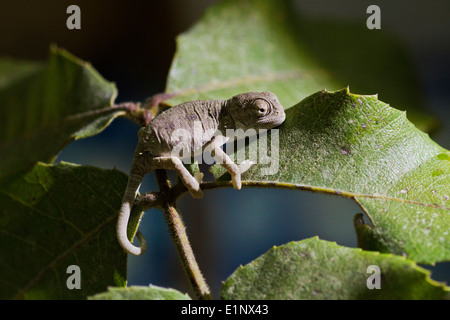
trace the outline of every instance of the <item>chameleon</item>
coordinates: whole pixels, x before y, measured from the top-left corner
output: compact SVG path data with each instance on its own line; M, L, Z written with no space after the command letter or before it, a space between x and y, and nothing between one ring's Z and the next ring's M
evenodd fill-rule
M117 222L116 231L119 243L126 252L135 255L142 255L146 249L146 241L140 230L136 234L141 247L134 246L127 237L127 226L133 204L144 176L155 169L175 170L180 179L194 198L202 198L203 194L200 185L203 175L199 170L193 175L186 169L181 159L190 156L199 150L209 147L214 160L226 169L231 175L233 188L241 190L241 176L253 163L244 161L238 167L220 147L230 139L221 134L228 129L256 129L271 129L283 123L285 119L285 112L277 97L272 92L246 92L234 96L227 100L197 100L183 103L170 108L157 115L147 126L140 128L138 135L138 141L133 158L129 176ZM186 154L175 154L174 150L179 147L180 139L174 139L176 129L182 129L192 137L188 142L183 144L183 150ZM201 129L201 134L193 131Z

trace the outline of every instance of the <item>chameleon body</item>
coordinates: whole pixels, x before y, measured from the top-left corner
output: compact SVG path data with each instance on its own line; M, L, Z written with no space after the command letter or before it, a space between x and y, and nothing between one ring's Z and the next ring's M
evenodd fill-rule
M211 154L217 162L223 166L231 175L234 189L241 189L241 173L245 172L251 165L251 163L244 163L238 166L232 161L220 147L229 139L222 134L228 129L271 129L281 124L285 119L285 114L283 108L275 95L269 92L247 92L235 96L227 100L200 100L188 102L170 108L155 117L147 126L140 129L138 135L139 139L135 152L117 224L117 235L120 244L127 252L136 255L144 254L146 247L146 241L138 230L137 236L141 246L137 247L130 242L127 236L127 227L131 209L141 182L146 174L155 169L162 169L175 170L183 183L194 198L202 198L202 192L199 185L204 174L198 173L193 177L185 167L179 155L174 155L174 150L179 147L180 139L174 134L177 129L182 129L193 138L184 143L183 150L188 152L182 157L189 157L195 152L209 146L212 150Z

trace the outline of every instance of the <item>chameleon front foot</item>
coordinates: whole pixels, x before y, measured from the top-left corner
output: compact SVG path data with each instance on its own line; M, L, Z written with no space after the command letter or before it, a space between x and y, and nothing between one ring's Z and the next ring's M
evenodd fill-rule
M230 175L231 173L233 187L237 190L241 190L242 186L241 178L241 174L245 173L251 166L255 164L255 162L248 160L244 160L242 163L237 166L237 170L235 171L231 170Z
M204 174L200 171L196 171L193 176L193 180L191 177L187 178L186 176L185 181L185 184L192 197L196 199L199 199L203 197L203 193L200 187L200 185L204 176ZM189 180L189 182L186 181L187 180Z
M200 186L198 189L188 189L188 190L192 197L196 199L200 199L203 198L203 193L201 189L200 190Z
M201 184L202 180L204 176L204 174L200 171L196 171L194 174L194 179L198 182L196 183Z

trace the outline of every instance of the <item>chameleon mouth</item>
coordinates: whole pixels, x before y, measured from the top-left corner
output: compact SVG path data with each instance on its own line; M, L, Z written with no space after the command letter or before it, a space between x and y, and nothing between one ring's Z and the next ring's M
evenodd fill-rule
M282 118L279 118L279 121L276 122L275 126L279 126L280 125L284 122L286 117L284 113L283 112Z
M286 117L284 111L280 116L280 112L276 112L273 117L270 117L265 119L261 119L261 120L259 123L262 125L261 128L268 129L274 128L280 125L284 122Z

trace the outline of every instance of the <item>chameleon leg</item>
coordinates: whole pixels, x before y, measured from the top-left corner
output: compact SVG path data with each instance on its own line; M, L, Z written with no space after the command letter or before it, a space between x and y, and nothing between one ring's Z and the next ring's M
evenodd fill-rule
M233 187L238 190L240 190L242 186L241 181L241 173L238 166L236 165L222 149L218 148L215 148L217 149L213 151L213 156L215 159L217 163L218 163L223 167L230 173L232 180Z
M232 180L233 187L238 190L240 190L242 186L241 181L241 174L249 169L253 162L249 161L245 161L238 166L234 163L226 153L220 148L223 144L227 142L229 138L219 135L214 138L209 147L212 151L210 152L218 164L219 164L223 167L230 173Z
M198 175L194 178L190 173L185 167L180 159L176 157L157 157L153 159L154 167L160 169L175 170L185 186L193 197L197 199L202 198L203 194L199 184L203 175Z

